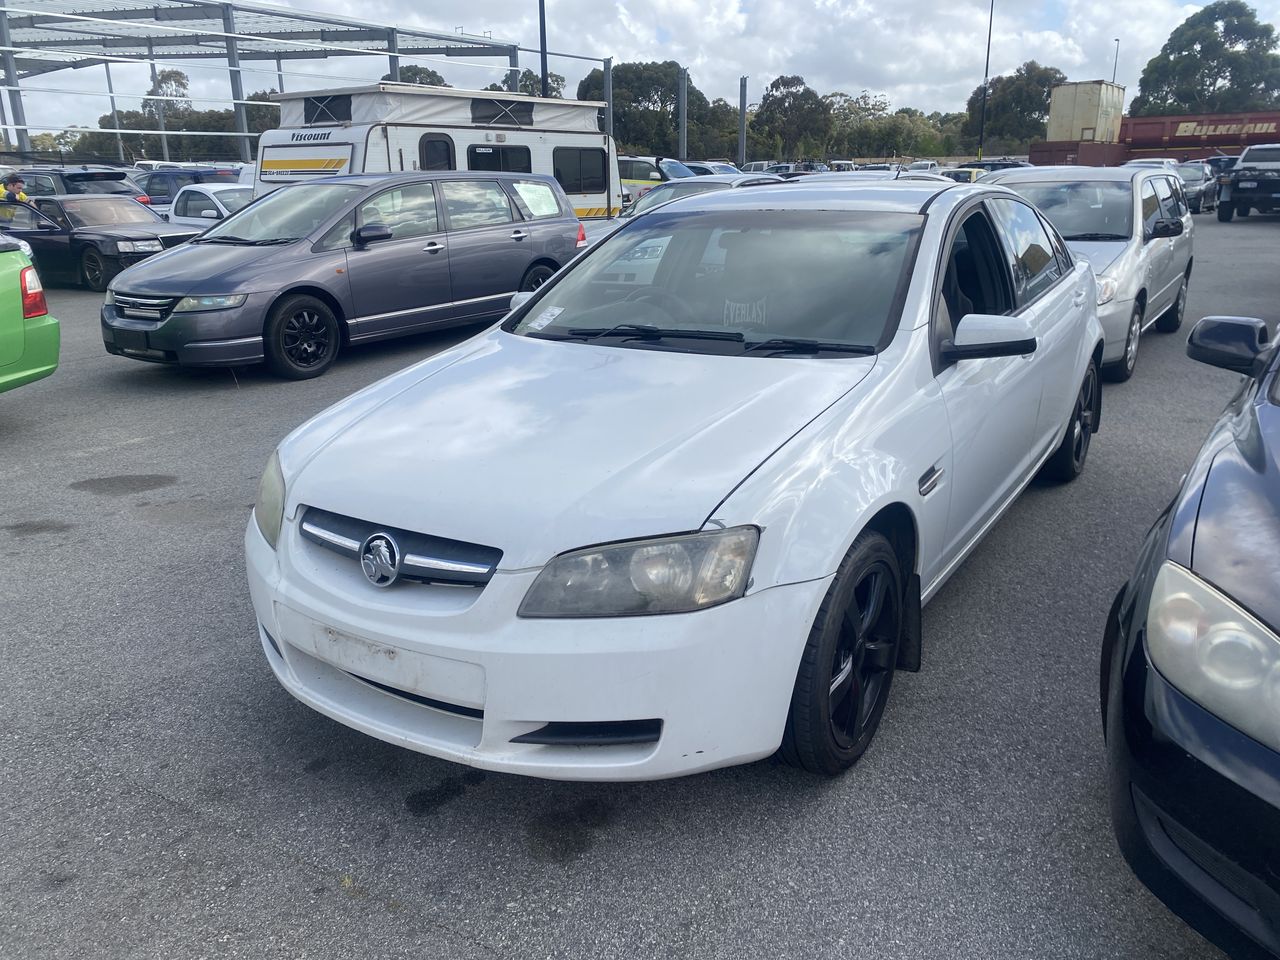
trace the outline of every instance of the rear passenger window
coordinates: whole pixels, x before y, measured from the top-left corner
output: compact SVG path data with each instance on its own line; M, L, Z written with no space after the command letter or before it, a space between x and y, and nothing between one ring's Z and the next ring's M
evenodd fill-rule
M392 238L397 240L425 236L440 231L433 186L429 183L420 183L385 191L360 205L361 224L383 223L392 231Z
M30 196L42 195L49 196L59 192L55 187L54 181L50 176L31 176L25 191Z
M468 147L468 168L475 171L532 173L530 149L522 146L489 146L473 145Z
M553 166L554 176L568 195L604 193L606 189L606 153L603 149L585 148L558 147L553 150Z
M656 181L662 179L658 169L652 162L641 160L619 160L620 177L624 180L637 180L646 181L652 179ZM658 176L651 176L658 173Z
M445 180L440 185L451 228L455 230L509 222L513 219L509 200L499 183L492 181Z
M521 181L516 181L513 187L524 208L527 218L532 219L561 216L560 204L555 192L550 186L544 183Z
M1052 286L1063 274L1050 239L1035 210L1023 202L1003 198L990 201L994 215L1012 255L1019 305L1033 301Z
M1141 195L1142 213L1144 236L1149 237L1156 221L1161 218L1160 204L1150 179L1143 184Z
M170 197L170 189L166 176L153 176L147 182L146 190L149 196L155 198L166 198Z

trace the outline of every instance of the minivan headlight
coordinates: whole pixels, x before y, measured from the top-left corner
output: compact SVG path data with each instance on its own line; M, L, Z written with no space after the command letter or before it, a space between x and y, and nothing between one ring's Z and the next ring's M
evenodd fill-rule
M243 305L247 298L247 294L238 294L234 295L198 296L188 296L181 299L174 308L172 312L188 312L209 311L235 308Z
M566 553L550 561L531 586L517 613L524 618L613 617L691 612L739 598L745 593L760 531L755 526L740 526L723 530L607 545Z
M1146 644L1152 664L1175 687L1221 719L1274 750L1280 750L1280 637L1220 591L1179 565L1166 560L1156 576L1146 620Z
M277 451L273 452L267 464L259 484L257 497L254 508L254 517L263 538L275 549L282 525L285 502L285 485Z

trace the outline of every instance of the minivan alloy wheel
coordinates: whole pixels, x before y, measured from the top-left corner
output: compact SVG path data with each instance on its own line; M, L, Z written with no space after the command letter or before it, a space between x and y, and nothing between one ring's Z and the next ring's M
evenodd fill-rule
M274 373L290 379L307 379L321 375L331 366L340 348L341 330L335 312L323 301L306 293L286 297L275 305L264 327L264 356Z
M283 345L286 355L300 367L308 367L322 361L327 354L330 344L330 334L325 321L317 312L309 310L300 310L287 319L283 328Z

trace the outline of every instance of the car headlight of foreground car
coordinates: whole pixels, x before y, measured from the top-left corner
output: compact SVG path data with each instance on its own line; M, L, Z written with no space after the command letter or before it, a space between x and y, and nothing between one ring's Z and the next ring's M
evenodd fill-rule
M173 312L193 312L218 310L235 308L243 305L247 298L246 294L230 295L188 296L181 299L173 308Z
M1146 637L1150 660L1163 676L1190 698L1242 732L1273 749L1280 750L1280 637L1218 590L1179 565L1166 561L1156 576L1147 616Z
M146 240L132 241L122 240L117 242L117 248L120 253L151 253L163 251L163 243L159 240Z
M277 452L273 452L260 481L254 509L254 517L263 538L275 549L282 525L285 502L285 484Z
M557 556L542 570L522 602L517 615L526 618L613 617L691 612L736 599L745 593L759 537L758 527L743 526L721 530L588 548Z
M1117 281L1113 278L1100 275L1097 279L1097 286L1096 305L1100 306L1111 301L1115 296L1117 289Z

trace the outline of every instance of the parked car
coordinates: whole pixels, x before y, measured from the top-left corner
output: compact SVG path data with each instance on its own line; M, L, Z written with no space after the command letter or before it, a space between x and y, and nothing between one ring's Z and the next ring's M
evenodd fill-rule
M1121 851L1138 877L1167 905L1233 958L1280 957L1280 698L1280 486L1275 469L1280 456L1280 355L1264 321L1233 317L1206 317L1193 328L1186 347L1189 357L1244 375L1237 391L1205 441L1169 507L1162 512L1145 538L1134 573L1116 596L1107 618L1101 659L1100 684L1113 823Z
M883 163L871 163L860 165L856 172L863 172L888 171L894 173L905 172L906 168L904 164L889 162Z
M1280 208L1280 143L1247 146L1235 165L1219 175L1219 203L1217 215L1220 221L1229 222L1235 214L1246 218L1254 209L1264 214Z
M824 173L829 171L829 167L825 163L814 161L802 161L776 164L767 168L764 172L787 179L804 176L816 173Z
M620 215L619 220L624 221L652 210L674 200L689 196L722 190L787 182L781 178L767 174L747 174L737 173L730 175L720 174L699 176L695 178L665 183L648 192Z
M148 208L125 196L79 194L70 196L34 197L29 204L0 201L0 232L24 240L31 248L43 279L82 284L95 291L104 291L112 278L124 268L192 238L198 233L188 227L168 223Z
M1181 180L1192 214L1217 208L1218 184L1213 169L1205 163L1197 161L1178 165L1177 172Z
M180 169L161 169L135 174L134 179L150 198L153 206L161 210L167 210L180 190L184 187L193 184L232 184L240 182L240 171L233 169L223 169L211 167Z
M677 160L655 156L644 157L638 156L618 156L619 177L624 189L628 189L634 201L639 199L645 192L663 182L695 176L694 172Z
M1019 160L1007 157L990 159L980 159L966 162L965 166L980 168L988 172L1033 166L1027 161Z
M944 168L936 172L941 175L958 182L967 183L974 182L987 171L979 167L957 167L955 168Z
M727 162L719 161L692 161L686 160L681 162L698 176L717 175L734 175L740 172L736 166Z
M1134 167L1153 167L1174 170L1180 165L1180 161L1172 158L1139 158L1126 161L1121 166Z
M1203 161L1209 165L1216 175L1222 174L1234 167L1239 158L1238 156L1212 156Z
M401 174L334 177L278 188L209 229L188 246L123 272L112 284L102 310L102 334L108 353L149 361L203 366L266 362L276 374L296 380L325 373L344 344L387 338L444 326L488 321L504 315L515 291L535 289L586 246L585 233L560 185L548 175L433 171Z
M149 203L149 198L136 182L130 179L126 170L101 167L85 166L79 167L22 167L18 172L24 178L25 192L29 197L86 194L99 194L125 196L145 204Z
M253 200L253 186L236 183L208 183L183 186L173 199L168 218L170 222L204 229L238 211Z
M516 306L503 323L357 393L289 435L270 458L245 535L249 585L265 659L281 684L297 698L346 725L405 747L484 768L561 779L642 779L686 774L772 755L820 774L837 775L862 757L879 726L896 668L919 668L919 611L1037 472L1067 481L1083 470L1100 413L1097 371L1103 336L1094 314L1094 277L1028 203L1003 188L934 183L756 187L690 197L635 219Z
M1065 238L1073 253L1089 262L1097 275L1097 309L1106 338L1103 372L1110 380L1125 381L1135 372L1141 334L1153 325L1161 332L1176 332L1182 323L1194 257L1192 219L1179 177L1167 169L1137 165L1107 168L1070 166L1009 170L986 175L981 182L996 182L1017 192L1036 205Z
M908 171L926 173L939 173L939 166L937 162L932 160L919 160L909 164L907 167Z
M0 236L0 394L52 374L58 366L60 338L58 321L49 313L40 277L24 250L24 244L15 237Z
M902 170L862 169L854 171L814 173L804 177L802 182L806 184L815 183L829 184L846 183L856 183L872 181L907 182L936 182L951 183L950 179L932 173Z
M777 161L752 161L745 164L740 168L740 172L749 173L763 172L769 167L775 165Z

